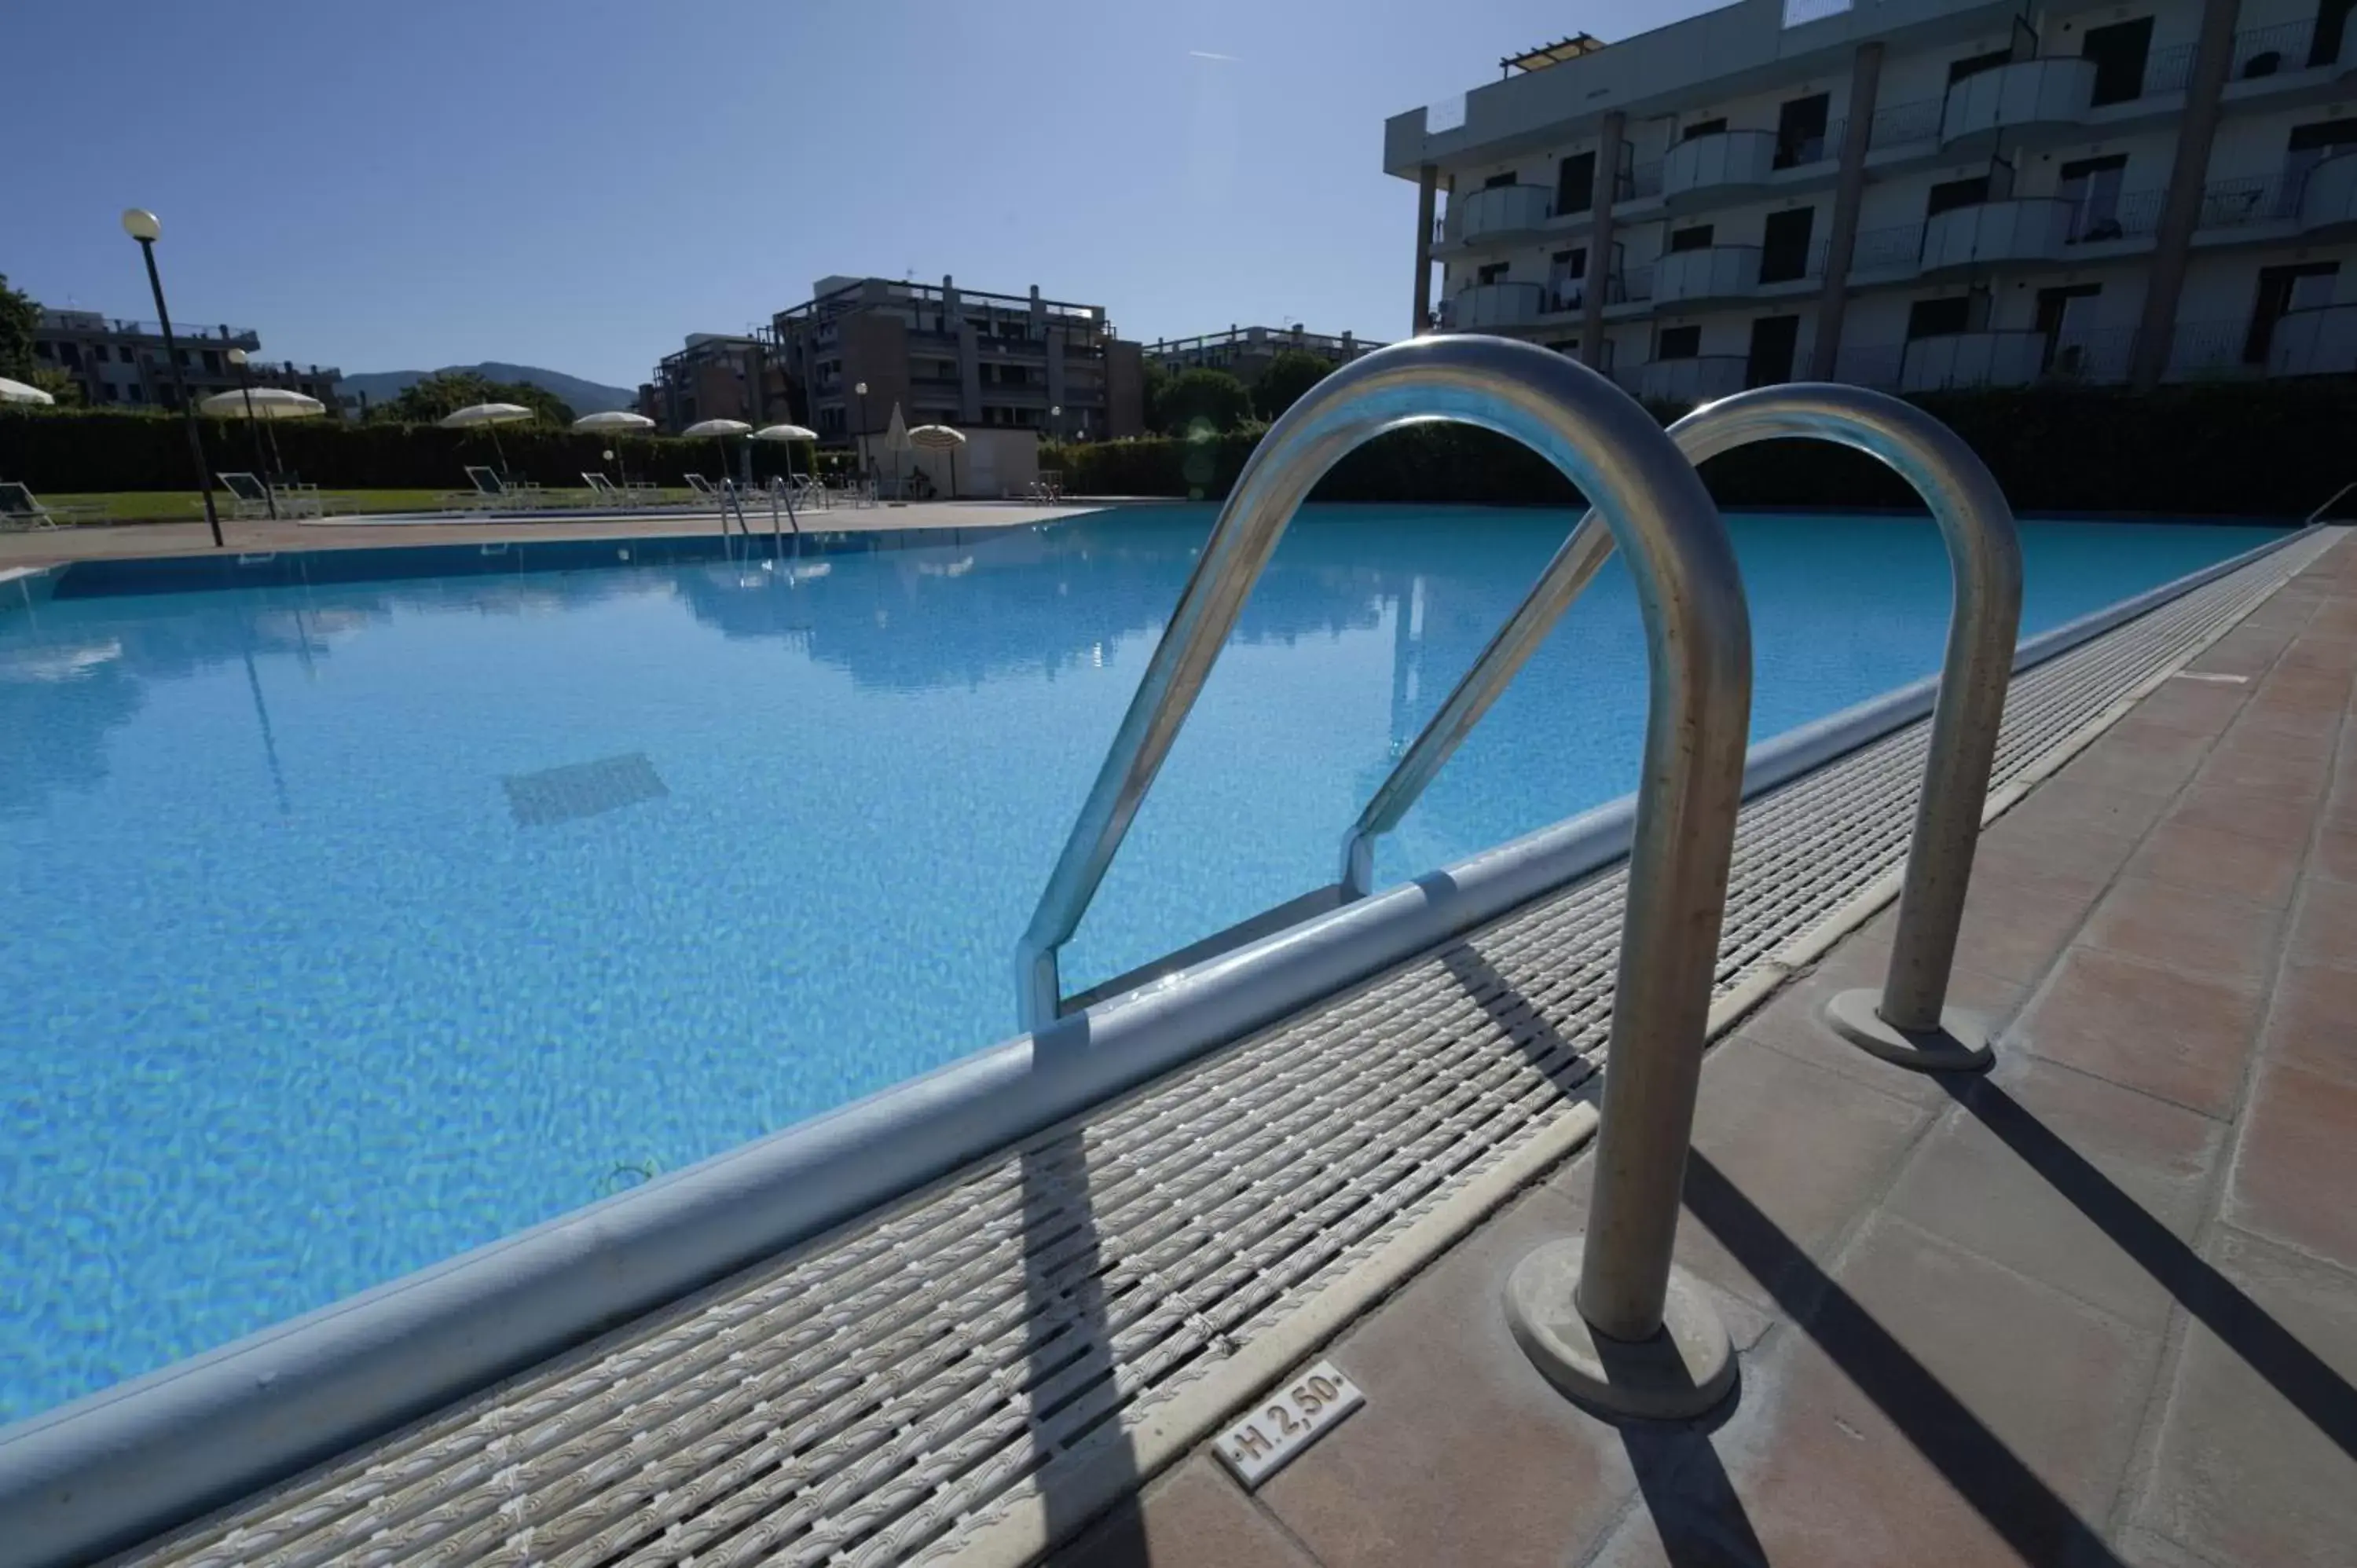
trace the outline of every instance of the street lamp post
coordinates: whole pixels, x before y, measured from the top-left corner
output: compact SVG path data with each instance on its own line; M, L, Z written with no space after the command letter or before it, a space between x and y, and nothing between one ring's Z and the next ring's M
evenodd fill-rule
M257 469L262 470L269 515L274 521L277 518L274 502L275 475L269 469L284 466L274 459L274 433L272 438L273 462L266 467L264 458L261 430L255 417L246 350L233 347L228 353L229 361L237 370Z
M1060 405L1052 405L1049 411L1049 435L1052 440L1060 436L1060 418L1062 412Z
M860 482L865 483L869 474L869 460L867 451L867 433L868 425L867 401L868 384L863 381L856 384L855 391L859 402L859 444L861 468Z
M207 521L216 547L226 547L210 489L210 476L194 405L188 395L154 252L154 243L160 235L160 220L150 211L133 208L123 212L122 228L140 244L165 342L167 363L171 374L173 389L181 407Z

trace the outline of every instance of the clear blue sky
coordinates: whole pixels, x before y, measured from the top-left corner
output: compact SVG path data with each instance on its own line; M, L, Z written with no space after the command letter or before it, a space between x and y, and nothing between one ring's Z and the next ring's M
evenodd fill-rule
M1436 5L1400 0L1010 0L969 5L784 0L407 0L393 5L7 0L0 22L12 148L0 186L0 272L44 303L151 316L135 248L117 226L123 207L150 206L166 224L160 253L175 319L255 327L269 355L371 371L500 359L633 386L691 330L737 331L806 297L813 279L835 273L917 277L1106 305L1124 335L1150 338L1256 321L1394 338L1409 315L1415 189L1379 169L1383 117L1495 79L1499 56L1583 27L1610 40L1700 8L1700 0Z

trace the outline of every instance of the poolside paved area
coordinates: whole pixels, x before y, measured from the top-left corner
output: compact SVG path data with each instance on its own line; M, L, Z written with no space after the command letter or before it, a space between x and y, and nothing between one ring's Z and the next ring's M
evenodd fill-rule
M226 548L242 552L318 550L528 540L713 534L721 531L718 513L673 511L576 516L510 517L395 523L332 519L311 522L221 520ZM100 558L129 558L209 553L216 549L202 521L0 532L0 569ZM803 526L814 532L1017 526L1084 514L1110 505L1143 502L1090 500L1046 507L1013 501L924 502L857 508L839 507L804 514ZM769 532L767 505L747 514L758 534Z
M1500 1303L1507 1273L1534 1242L1581 1228L1592 1162L1585 1155L1527 1192L1321 1351L1364 1389L1369 1402L1252 1495L1203 1447L1055 1559L1060 1564L1706 1564L2083 1563L2177 1568L2357 1562L2357 544L2345 541L2161 688L1984 835L1953 998L2006 1020L1997 1068L1986 1077L1926 1078L1892 1068L1832 1039L1814 1016L1829 993L1878 980L1892 922L1886 911L1724 1040L1707 1061L1679 1254L1711 1287L1741 1353L1741 1383L1731 1402L1695 1424L1606 1423L1555 1395L1510 1339Z

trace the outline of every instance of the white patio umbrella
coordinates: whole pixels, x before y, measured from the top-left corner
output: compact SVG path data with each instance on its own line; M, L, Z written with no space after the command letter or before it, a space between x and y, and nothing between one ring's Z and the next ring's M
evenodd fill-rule
M576 419L570 427L576 432L605 434L640 432L655 428L657 421L631 411L611 410L590 413ZM625 487L630 483L625 463L620 477ZM615 460L615 453L609 449L605 455L607 460Z
M727 436L749 434L751 426L745 422L730 419L711 419L699 422L687 427L680 434L688 437L710 437L715 439L720 454L723 477L728 478L727 456L725 441Z
M43 405L53 404L55 400L51 394L40 389L5 378L0 378L0 402L15 402Z
M777 424L765 426L752 432L752 439L787 444L786 467L788 478L792 478L791 444L796 442L816 442L819 438L817 433L806 427L791 424Z
M505 471L503 448L498 439L496 427L499 424L533 420L535 416L534 411L524 406L503 403L486 403L460 408L437 422L443 428L466 428L477 426L490 426L502 475Z
M956 488L955 465L955 450L966 443L968 437L953 427L939 424L925 424L909 430L906 437L912 446L948 452L950 479L949 495L953 500Z
M324 416L327 406L319 400L283 387L247 387L214 394L201 400L197 406L199 413L212 417L249 419L268 424L280 420ZM274 430L267 430L273 468L282 475L285 467L276 446ZM258 461L260 453L258 445L254 453Z

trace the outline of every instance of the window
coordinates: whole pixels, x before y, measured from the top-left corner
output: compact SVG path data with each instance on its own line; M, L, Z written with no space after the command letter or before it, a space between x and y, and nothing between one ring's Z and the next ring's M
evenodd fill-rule
M104 344L92 344L91 348L91 356L93 363L104 363L109 361L109 355L107 348Z
M1685 126L1680 132L1680 141L1691 141L1704 136L1725 134L1727 128L1727 124L1724 116L1695 122Z
M120 394L115 384L111 382L102 383L102 395L105 402L113 403L118 401Z
M1771 166L1777 168L1794 167L1821 161L1827 156L1826 134L1828 122L1829 94L1822 93L1787 102L1780 106L1777 142Z
M2038 292L2036 329L2043 338L2040 373L2050 371L2074 377L2087 373L2089 347L2085 339L2096 308L2093 302L2100 295L2100 284L2042 288Z
M1715 231L1714 225L1702 224L1671 231L1666 248L1669 252L1678 252L1709 248L1712 242Z
M1798 280L1807 276L1815 208L1804 207L1769 214L1765 222L1759 279L1763 284Z
M1550 259L1549 286L1554 299L1554 309L1573 309L1581 307L1585 302L1585 280L1587 252L1584 247L1555 252Z
M144 390L139 384L134 383L128 385L125 389L129 401L135 403L144 402Z
M1484 181L1483 189L1497 188L1513 186L1517 183L1517 177L1513 172L1511 171L1490 177Z
M1796 314L1759 318L1753 320L1746 372L1747 388L1791 381L1795 362L1800 318Z
M1927 194L1926 219L1957 208L1984 203L1989 199L1990 188L1989 177L1984 175L1969 178L1935 184Z
M2318 308L2331 304L2339 271L2337 263L2329 262L2264 267L2259 270L2256 299L2244 349L2244 363L2263 366L2268 360L2274 328L2284 317L2297 310Z
M2310 47L2306 60L2308 66L2314 67L2331 63L2338 59L2353 0L2320 0L2312 32Z
M53 345L47 341L36 342L35 349L36 358L43 360L51 360L53 356Z
M1594 205L1594 181L1597 154L1591 151L1560 159L1554 211L1559 215L1590 210Z
M1662 360L1694 359L1699 356L1699 324L1661 328L1658 332L1655 359Z
M2122 239L2125 231L2118 216L2119 193L2127 159L2125 154L2064 163L2061 170L2056 195L2071 208L2067 241L2073 242Z
M1946 298L1917 300L1910 306L1906 337L1910 342L1921 338L1960 334L1969 330L1971 299L1967 296L1959 295Z
M2096 65L2091 103L2095 106L2131 101L2141 96L2153 22L2149 16L2090 29L2083 37L2082 56Z
M2307 177L2317 165L2338 153L2357 149L2357 119L2341 119L2294 127L2288 137L2282 188L2287 200L2296 206Z
M205 370L210 373L219 375L221 371L221 362L220 353L216 350L208 349L201 352Z
M1476 282L1480 286L1507 282L1511 264L1507 263L1497 263L1481 266L1477 273Z
M65 341L58 346L60 361L66 368L77 370L83 368L80 345Z
M2012 63L2012 52L2008 48L1966 58L1951 62L1946 80L1951 87L1972 77Z

